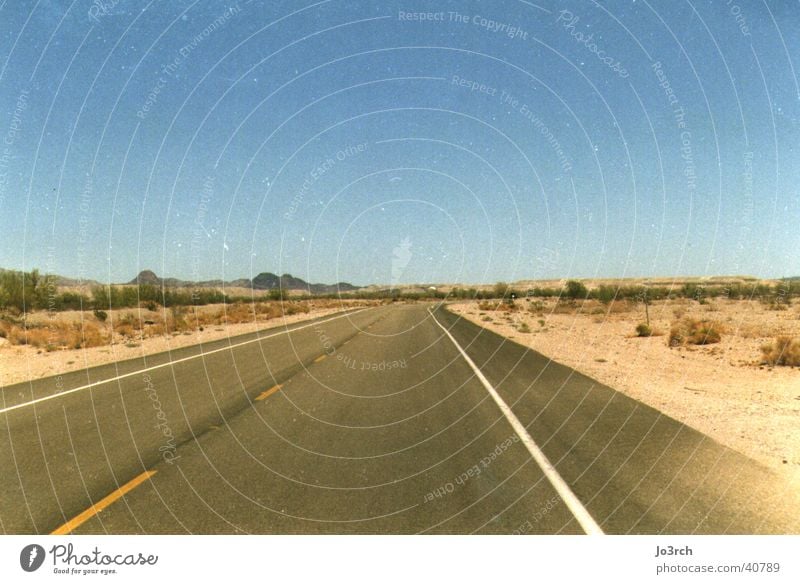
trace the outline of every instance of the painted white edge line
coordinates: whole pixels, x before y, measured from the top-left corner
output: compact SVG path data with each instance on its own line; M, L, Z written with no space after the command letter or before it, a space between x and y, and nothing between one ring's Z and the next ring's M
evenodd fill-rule
M5 408L0 410L1 414L71 394L122 379L138 375L150 371L210 355L216 353L233 349L241 346L266 340L277 336L334 320L366 310L367 307L353 311L347 311L334 317L316 321L297 327L262 336L249 340L215 349L157 365L127 373L85 385Z
M539 448L526 429L507 404L452 335L447 328L440 323L429 309L429 313L433 319L449 338L494 400L519 437L556 491L585 532L590 535L604 535L603 531L577 497L546 456Z

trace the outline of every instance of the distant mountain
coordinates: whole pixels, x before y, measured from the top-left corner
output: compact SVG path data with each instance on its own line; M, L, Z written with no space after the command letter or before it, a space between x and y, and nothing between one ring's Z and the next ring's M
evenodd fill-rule
M153 272L149 270L143 270L131 281L127 284L136 285L150 285L159 286L162 284L162 280Z
M126 284L133 285L152 285L162 287L191 287L210 288L233 287L251 288L257 290L270 290L282 288L293 291L301 291L313 294L330 294L340 292L348 292L358 290L358 286L343 282L332 284L309 283L300 278L295 277L290 274L285 274L281 276L268 272L260 273L252 279L239 279L227 282L220 280L202 281L198 282L181 280L174 278L159 278L152 270L143 270L132 280Z
M51 278L54 283L57 287L69 287L92 286L100 285L98 281L93 280L64 277L56 274L51 276L40 271L40 277L45 278ZM0 268L0 273L9 272L14 272L19 273L19 270L11 270Z

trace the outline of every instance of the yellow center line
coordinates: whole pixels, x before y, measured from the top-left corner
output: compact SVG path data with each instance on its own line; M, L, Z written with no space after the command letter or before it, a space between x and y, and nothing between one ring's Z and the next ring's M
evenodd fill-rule
M64 535L68 534L85 522L109 506L142 483L155 475L157 471L154 470L150 471L146 471L139 475L98 502L69 521L52 532L51 535Z
M265 399L282 388L282 385L278 384L263 392L257 397L256 396L256 401L260 401Z
M318 357L314 359L314 363L316 363L320 362L326 358L326 355L323 354Z

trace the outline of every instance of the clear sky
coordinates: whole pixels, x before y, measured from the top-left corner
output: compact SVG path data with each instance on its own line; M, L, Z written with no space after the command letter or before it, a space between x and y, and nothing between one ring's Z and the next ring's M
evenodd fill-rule
M533 278L749 274L765 277L800 275L800 3L793 1L662 0L576 1L289 1L191 2L8 0L0 4L0 265L114 282L130 280L141 268L184 279L247 278L263 271L292 274L314 282L487 282Z

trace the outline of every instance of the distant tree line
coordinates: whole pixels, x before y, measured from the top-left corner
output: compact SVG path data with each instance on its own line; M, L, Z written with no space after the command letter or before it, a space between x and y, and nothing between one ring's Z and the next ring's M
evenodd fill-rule
M778 304L790 304L792 298L800 294L800 279L785 279L773 285L757 281L731 284L714 284L686 283L674 286L647 286L639 285L619 286L603 285L590 289L581 281L569 279L563 287L546 287L516 288L502 281L487 289L455 287L446 292L435 288L415 291L402 291L398 289L368 289L314 296L308 295L291 295L284 289L270 290L265 297L256 291L256 298L276 301L343 298L403 301L438 299L475 299L479 300L500 299L507 301L529 297L544 298L557 298L573 301L589 299L608 304L615 300L649 301L679 298L690 298L702 303L716 298L751 299ZM59 291L53 276L42 276L37 269L30 272L12 271L0 271L0 309L21 312L36 310L100 310L143 306L154 309L158 306L172 307L253 301L253 296L232 296L213 288L167 288L147 284L137 285L96 285L91 287L88 295L70 291Z

